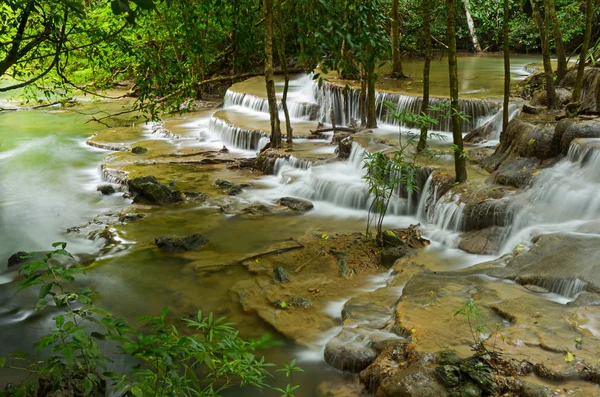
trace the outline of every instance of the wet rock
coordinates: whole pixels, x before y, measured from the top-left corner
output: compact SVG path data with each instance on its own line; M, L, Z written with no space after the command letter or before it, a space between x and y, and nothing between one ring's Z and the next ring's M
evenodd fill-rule
M411 248L402 240L398 240L401 244L385 247L381 252L380 257L380 261L381 265L389 268L393 266L396 260L402 258L413 257L417 255L417 251L415 249Z
M299 296L292 296L287 300L287 304L290 306L296 307L305 308L312 306L313 304L311 300L303 298Z
M484 229L468 232L461 235L461 239L458 248L469 253L483 255L490 255L498 252L500 248L501 239L503 235L504 228L497 226L492 226Z
M254 168L261 171L265 174L269 175L273 174L274 170L274 166L277 158L282 157L286 158L290 155L282 155L278 153L272 149L269 149L262 151L256 159L254 163Z
M337 147L335 151L336 154L339 159L347 159L351 156L353 138L352 136L346 138L339 141Z
M205 202L208 198L208 195L204 193L198 192L184 192L186 199L193 201L201 202Z
M524 288L532 292L537 293L548 293L549 291L548 289L535 285L531 284L530 284L523 285Z
M259 204L255 204L244 208L241 211L242 214L250 215L251 216L260 216L272 213L272 212L271 208L266 206L267 205Z
M145 214L135 213L128 213L124 214L119 215L119 221L122 222L131 222L139 220L145 217Z
M548 106L547 91L545 90L540 91L536 92L531 100L531 105L536 106ZM570 102L571 96L572 95L571 91L565 88L560 88L556 88L556 95L560 103L564 105Z
M548 397L556 395L550 390L547 387L528 382L523 382L522 387L520 391L520 397Z
M364 370L360 372L360 379L370 392L375 393L380 386L381 382L399 370L399 368L404 368L407 364L406 359L407 345L408 341L396 341L384 347L379 355L373 363Z
M243 192L243 187L240 185L233 185L226 190L225 193L230 196L234 196L238 195Z
M577 297L574 301L567 303L567 306L600 306L600 294L591 292L583 291Z
M140 146L136 146L131 149L131 152L136 155L143 155L148 153L148 149L144 147Z
M219 153L229 153L229 150L224 144L221 150L219 150Z
M104 185L100 185L97 187L97 191L99 191L104 195L108 195L116 193L116 191L113 185L107 184L102 184Z
M310 201L291 197L281 197L277 202L277 204L287 207L295 211L307 211L313 209L314 205Z
M529 184L533 177L533 176L537 169L542 163L541 159L524 157L519 157L502 163L493 175L494 182L506 186L513 186L518 188L525 187Z
M438 364L443 365L449 365L453 366L459 364L461 360L457 353L455 351L449 350L444 350L436 353L436 357Z
M159 237L155 239L155 243L159 250L163 252L172 253L176 253L190 251L196 251L201 249L207 244L209 240L205 237L199 234L195 234L190 236L182 238L170 237Z
M8 267L10 267L18 265L25 262L27 259L28 253L26 252L20 251L15 253L8 258Z
M221 179L217 179L215 182L215 184L216 186L228 188L233 186L233 183L229 181Z
M285 283L290 281L289 276L287 272L283 267L279 266L273 272L273 279L278 282L283 283Z
M443 365L435 368L435 373L441 384L448 388L453 388L457 386L462 382L462 378L460 370L457 366L449 365Z
M356 377L356 375L344 374L343 379L336 379L339 377L333 377L333 379L321 382L317 388L317 397L365 397L370 396L365 387Z
M522 112L528 114L538 114L542 113L545 109L544 107L538 106L532 106L525 104L524 104L522 108Z
M586 110L600 112L600 68L596 67L591 67L587 66L584 71L583 86L582 94L580 100L583 105L582 108ZM577 73L577 68L569 70L561 82L561 86L568 88L574 87Z
M377 358L377 352L372 348L358 341L354 340L353 335L343 335L348 331L342 331L341 335L333 339L327 343L324 353L324 360L330 365L342 371L346 371L355 373L359 373L370 365Z
M449 395L449 397L482 397L482 389L478 385L471 381L467 381L458 388L457 390L453 390Z
M463 138L464 142L478 143L492 139L495 133L496 133L494 128L495 124L495 120L493 119L488 122L476 128L471 131Z
M560 120L556 127L556 132L555 143L557 152L566 155L573 140L577 138L600 138L600 120L596 119L592 120L582 120L574 118Z
M378 397L444 397L449 395L443 386L438 383L433 369L425 367L413 366L406 370L399 372L392 376L387 378L382 382L378 392Z
M461 362L460 367L461 372L465 374L479 386L484 393L489 394L494 394L497 388L494 377L492 373L493 369L486 363L482 360L475 358L470 358Z
M179 202L183 200L182 196L178 191L172 190L167 186L159 182L152 176L143 176L128 180L127 185L130 192L134 197L133 201L136 203L141 202L147 202L155 204L167 204Z

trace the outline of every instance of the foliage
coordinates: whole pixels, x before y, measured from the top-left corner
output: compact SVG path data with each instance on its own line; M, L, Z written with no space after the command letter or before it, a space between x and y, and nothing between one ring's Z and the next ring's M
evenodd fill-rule
M27 353L15 352L6 358L0 358L0 367L23 370L41 378L38 388L44 388L45 393L62 389L76 390L79 395L104 395L110 381L115 392L131 396L217 396L225 389L234 386L268 387L265 380L269 375L268 369L273 366L254 355L255 349L268 345L268 337L257 341L244 341L233 327L222 318L215 318L212 313L204 317L200 311L195 319L183 319L188 329L194 332L187 336L167 319L168 309L163 309L159 316L141 318L143 328L149 329L148 333L138 331L119 318L92 304L97 292L87 289L76 291L68 288L75 280L74 276L83 273L81 268L56 265L57 258L73 258L65 249L67 243L56 243L44 259L27 263L19 269L25 278L17 284L19 292L36 285L40 288L36 311L55 310L54 329L33 344L41 357L30 357ZM112 360L106 353L108 346L116 346L134 365L123 374L107 371ZM36 388L35 383L30 382L8 392L10 396L31 396ZM283 369L291 381L291 371L301 371L293 362ZM298 386L288 385L282 392L288 397Z
M420 128L424 126L430 127L438 122L426 114L417 114L404 109L399 111L395 110L395 104L385 103L386 108L391 112L392 118L400 122L399 141L391 155L381 152L365 152L363 167L366 171L365 178L372 200L368 213L366 234L369 235L369 229L374 219L377 236L382 236L383 222L393 195L399 193L399 189L403 188L410 193L417 191L416 174L418 170L417 160L421 157L425 162L441 153L426 148L419 154L416 149L419 135L408 133L403 137L402 125L408 124Z
M454 317L461 316L467 321L472 338L473 338L475 350L482 350L491 353L496 353L496 343L498 336L504 341L504 337L500 330L500 324L496 324L496 328L491 328L488 324L488 318L485 313L475 301L466 301L459 310L455 312ZM489 339L494 334L494 343L490 351L484 343L484 341Z

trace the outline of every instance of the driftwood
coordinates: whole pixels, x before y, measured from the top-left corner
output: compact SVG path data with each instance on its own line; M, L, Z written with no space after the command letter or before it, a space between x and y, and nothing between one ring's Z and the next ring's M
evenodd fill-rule
M396 230L400 239L405 241L409 247L416 248L423 248L430 245L430 241L422 237L421 232L419 229L420 224L415 225L410 225L408 228Z
M335 129L333 128L318 129L313 131L312 129L310 132L315 135L320 134L326 132L333 132L340 131L345 132L356 133L359 131L356 129L345 127L336 127Z

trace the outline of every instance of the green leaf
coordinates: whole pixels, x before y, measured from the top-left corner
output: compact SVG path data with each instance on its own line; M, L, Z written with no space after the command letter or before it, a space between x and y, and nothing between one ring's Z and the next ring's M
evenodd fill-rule
M0 359L0 368L3 368L4 367L7 360L7 358L3 357L1 358Z
M52 244L52 247L55 248L59 246L61 246L62 249L65 249L67 245L67 243L65 242L56 242Z
M137 386L133 386L131 389L131 393L136 397L144 397L143 390L142 392L141 388Z
M106 336L105 335L98 332L91 332L90 336L96 339L101 340L106 340Z
M93 388L93 386L92 382L89 378L85 378L83 382L84 390L85 394L88 395L90 394Z
M58 329L62 328L62 326L64 323L65 319L63 315L59 315L59 316L54 317L56 326Z
M48 283L43 285L39 292L39 299L45 298L50 292L52 288L53 284L54 283Z
M44 309L48 304L49 303L48 300L44 299L40 299L37 303L35 309L36 311L40 311Z
M72 347L67 345L65 345L63 350L63 354L66 362L70 365L73 363L74 359L74 351Z

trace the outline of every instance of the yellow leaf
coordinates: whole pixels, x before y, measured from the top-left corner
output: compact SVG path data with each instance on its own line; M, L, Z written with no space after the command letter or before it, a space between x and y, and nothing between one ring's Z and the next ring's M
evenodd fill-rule
M433 291L429 291L429 294L432 295L435 293Z
M532 176L536 176L542 173L540 172L542 171L537 170L539 171L535 171L533 174L532 172Z
M565 361L568 362L569 362L573 361L574 357L572 354L573 353L567 352L565 357Z
M411 329L411 334L414 334L412 335L416 334L417 330L414 328Z

